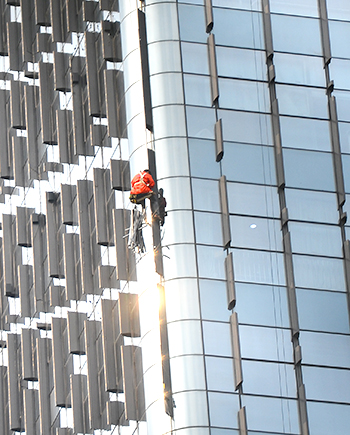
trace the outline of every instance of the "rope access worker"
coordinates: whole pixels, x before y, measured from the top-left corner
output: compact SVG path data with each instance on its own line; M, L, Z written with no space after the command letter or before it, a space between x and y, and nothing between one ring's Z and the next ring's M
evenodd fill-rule
M134 176L131 182L132 189L131 189L129 198L132 203L137 204L141 204L144 209L145 206L145 199L149 197L152 203L152 198L154 194L152 188L154 187L155 183L150 173L149 169L144 169L146 170L140 172Z

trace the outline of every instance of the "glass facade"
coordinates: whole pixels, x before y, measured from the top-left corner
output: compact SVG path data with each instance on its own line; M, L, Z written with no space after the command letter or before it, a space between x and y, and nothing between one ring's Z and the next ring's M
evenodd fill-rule
M350 8L346 0L26 0L0 1L0 334L0 435L23 433L27 435L119 434L124 435L346 435L350 424L350 229L347 219L350 185L349 48ZM149 166L158 188L163 188L167 203L164 227L156 221L147 200L142 231L146 250L133 249L128 238L135 209L129 198L131 177Z

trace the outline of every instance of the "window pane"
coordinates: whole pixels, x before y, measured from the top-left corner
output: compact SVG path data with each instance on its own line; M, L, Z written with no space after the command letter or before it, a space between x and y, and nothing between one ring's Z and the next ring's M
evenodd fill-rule
M240 325L239 329L241 349L241 354L242 358L257 359L283 362L292 362L293 359L292 354L292 346L290 338L290 330L249 326Z
M221 214L211 213L195 212L194 215L195 219L195 223L196 243L223 246L222 237L222 231ZM210 228L210 231L207 230Z
M274 220L248 217L234 216L230 216L230 221L232 240L232 247L263 249L277 251L283 251L281 235L281 226L279 220Z
M320 57L315 57L295 55L280 53L274 53L274 63L276 70L276 82L282 82L300 84L318 86L325 86L325 76L323 68L323 59Z
M224 281L211 280L199 279L200 296L201 310L202 318L206 320L224 321L227 322L230 313L227 309L227 299L226 282Z
M199 210L207 211L220 212L219 189L219 185L218 181L210 180L196 179L192 179L193 199L193 203L194 209Z
M260 11L261 9L261 1L259 0L252 0L248 3L244 0L212 0L213 7L214 6L218 6L234 8L251 10L255 10Z
M309 256L293 254L293 264L295 275L295 283L297 287L313 288L318 289L345 291L343 260Z
M343 367L350 368L350 335L341 335L325 333L320 333L301 331L300 336L300 341L303 353L303 363L308 364Z
M256 394L277 396L296 397L295 381L294 366L290 364L282 364L251 361L242 361L242 365L244 384L244 394Z
M328 121L280 116L280 122L282 141L283 147L315 150L322 151L331 151L331 147L329 129L329 123Z
M184 72L187 72L203 74L209 74L208 54L208 50L207 45L201 44L193 44L185 42L181 43L182 55L183 68Z
M167 321L169 322L186 319L199 319L200 317L199 309L198 286L196 279L174 279L176 280L167 281L165 287L167 306ZM185 305L182 300L187 300Z
M215 142L211 140L193 139L188 140L190 159L191 175L195 177L211 178L218 179L220 178L220 167L216 161L215 146Z
M226 392L230 392L234 393L235 389L233 370L233 359L231 358L205 357L206 364L207 384L208 390L221 391Z
M196 276L196 266L194 245L187 245L171 245L168 255L173 261L164 261L164 273L167 279L182 277L192 277Z
M170 365L172 377L172 392L175 393L180 391L194 389L192 390L201 389L205 389L205 383L204 364L202 356L187 355L170 359Z
M239 181L263 184L276 184L274 152L272 147L235 143L224 143L224 157L221 162L224 173L229 181Z
M212 106L210 86L210 80L209 76L205 76L184 74L183 76L184 80L185 95L186 100L186 104L196 105L203 106L211 107ZM176 90L181 89L181 87Z
M329 19L350 20L350 3L346 0L327 0L328 17Z
M346 58L350 58L350 46L346 43L350 37L350 22L332 21L328 21L329 29L330 33L331 51L333 57Z
M339 226L331 226L314 224L291 222L289 224L289 229L291 234L292 248L292 252L299 253L303 253L311 255L324 255L328 256L341 257L343 256L342 249L342 240Z
M166 71L170 72L181 71L181 62L179 46L177 41L161 41L148 45L149 57L152 58L152 62L149 63L150 73L151 75ZM137 68L135 72L136 74Z
M216 121L215 114L215 110L212 108L207 108L195 107L187 106L186 109L188 136L197 138L201 138L214 139L214 126Z
M285 327L289 327L289 321L288 306L286 288L273 286L249 284L236 282L235 286L236 290L236 296L237 300L236 305L236 310L239 315L239 323L246 324Z
M189 176L189 170L187 162L188 161L187 140L184 138L180 138L170 138L158 140L155 142L156 154L156 159L162 162L162 164L157 166L157 172L158 180L165 177L182 176Z
M264 51L248 50L245 49L217 46L216 51L218 75L221 76L237 78L242 78L265 81L266 79L266 56Z
M224 9L214 8L213 11L215 26L215 40L217 45L234 46L244 48L251 48L264 49L264 44L263 33L262 18L260 13L244 11Z
M325 222L337 224L339 217L337 209L337 198L335 193L331 193L310 191L293 189L289 189L285 189L286 199L286 203L288 210L289 218L292 220L301 220L308 221Z
M220 98L219 99L221 108L226 109L232 109L252 111L263 112L270 112L270 107L267 84L242 80L224 79L219 79Z
M208 407L206 393L205 391L190 391L173 394L173 398L176 404L176 407L174 407L174 418L178 427L201 426L208 426L208 422L207 407Z
M350 117L349 113L350 107L350 92L344 91L334 91L333 95L336 99L337 103L337 109L338 119L341 121L350 121Z
M289 115L321 118L328 119L327 97L324 90L320 89L282 85L275 85L279 103L279 110L282 115Z
M153 106L157 106L167 104L183 104L184 100L182 90L182 77L181 73L162 73L150 77L150 81L152 92L152 102Z
M253 144L253 143L272 145L272 136L270 115L224 110L218 110L218 117L223 119L223 136L225 141L243 142Z
M334 81L335 89L350 89L350 83L348 79L348 73L350 66L350 61L343 59L336 59L335 57L329 65L330 71L330 75Z
M221 279L225 279L224 261L225 257L225 253L222 248L223 247L218 248L206 246L198 245L197 246L198 272L200 277L204 278Z
M252 282L263 284L285 285L285 281L283 259L283 254L279 253L238 249L234 249L234 264L235 278L237 281Z
M178 39L178 26L177 19L176 4L170 3L163 3L159 4L154 4L147 8L146 20L147 26L147 37L148 43L161 40L174 40Z
M349 318L347 310L347 302L345 294L332 292L296 289L300 325L301 329L317 330L327 332L349 333Z
M346 370L339 370L332 368L332 369L317 367L304 367L302 369L303 373L303 377L306 387L306 398L310 399L327 401L350 402L350 391L348 387L350 383L350 371Z
M302 15L309 16L318 17L318 9L317 0L270 0L270 11L273 13L280 13L296 15Z
M210 418L211 425L221 427L226 427L238 428L237 414L240 407L239 406L238 395L226 393L227 394L210 392L209 391L208 395ZM229 432L228 435L232 435Z
M169 346L169 350L170 358L176 357L181 355L192 354L203 354L202 338L200 321L188 320L186 321L180 321L168 323Z
M229 182L227 185L229 208L230 213L236 214L257 216L278 217L280 216L280 212L277 192L277 188L273 187L234 183Z
M252 430L264 430L270 434L273 431L281 433L299 433L298 414L297 400L289 400L283 399L248 396L243 396L243 405L246 406L248 427Z
M307 404L309 425L310 427L310 433L315 435L346 434L350 426L350 405L345 405L325 403L309 402Z
M180 33L180 38L185 41L202 42L206 43L207 36L205 32L205 12L203 6L180 4L178 6L179 21ZM176 17L176 12L174 14Z
M311 18L294 17L285 15L271 15L272 30L274 49L278 51L303 54L307 54L322 55L322 49L321 45L319 20Z
M340 137L340 141L341 149L342 153L350 153L350 123L345 123L339 122L338 125Z
M332 155L328 153L295 150L289 149L284 149L283 152L286 183L287 187L306 188L320 190L331 191L335 191Z
M202 323L203 329L204 351L206 355L225 356L232 357L231 335L230 330L230 324L228 323L211 322L203 321ZM217 338L220 337L220 340Z

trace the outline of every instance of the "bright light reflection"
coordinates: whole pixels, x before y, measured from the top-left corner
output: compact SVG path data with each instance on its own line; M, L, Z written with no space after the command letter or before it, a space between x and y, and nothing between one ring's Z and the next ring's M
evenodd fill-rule
M250 225L251 230L252 229L254 229L258 226L254 223Z

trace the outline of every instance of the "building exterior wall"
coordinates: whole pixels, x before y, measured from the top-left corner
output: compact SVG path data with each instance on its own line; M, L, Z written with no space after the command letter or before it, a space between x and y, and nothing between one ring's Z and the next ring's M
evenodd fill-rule
M74 434L78 433L160 435L345 435L349 428L350 336L349 324L350 250L347 219L349 138L348 91L350 8L345 0L235 0L1 1L0 6L0 205L1 236L0 265L0 434ZM132 175L149 166L158 188L163 188L167 203L165 225L160 228L147 201L144 230L145 253L127 248L132 203L128 200Z

